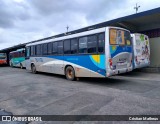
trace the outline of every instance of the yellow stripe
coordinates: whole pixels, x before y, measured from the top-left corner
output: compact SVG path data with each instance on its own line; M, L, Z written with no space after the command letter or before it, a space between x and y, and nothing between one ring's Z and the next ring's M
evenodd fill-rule
M100 63L100 55L92 55L92 57L95 62Z

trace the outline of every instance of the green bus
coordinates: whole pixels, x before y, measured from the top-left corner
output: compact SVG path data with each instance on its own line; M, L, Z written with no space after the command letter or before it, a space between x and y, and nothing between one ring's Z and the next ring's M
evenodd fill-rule
M19 49L15 51L10 52L9 56L10 60L9 63L11 67L20 67L22 69L26 67L25 64L25 49L23 48L21 49Z

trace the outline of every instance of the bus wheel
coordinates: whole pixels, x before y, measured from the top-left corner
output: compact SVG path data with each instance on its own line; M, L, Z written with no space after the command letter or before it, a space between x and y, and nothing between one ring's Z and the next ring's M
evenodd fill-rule
M75 78L75 72L73 68L74 67L68 66L65 71L65 75L68 80L73 81Z
M31 68L32 73L36 74L37 73L36 68L34 64L33 65L32 63Z
M23 69L23 66L20 62L20 68Z
M13 68L13 63L11 62L10 66Z

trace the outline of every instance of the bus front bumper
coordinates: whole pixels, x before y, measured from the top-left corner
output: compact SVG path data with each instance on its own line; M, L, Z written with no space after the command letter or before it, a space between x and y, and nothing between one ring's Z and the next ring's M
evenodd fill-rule
M0 60L0 64L7 64L7 62L5 61Z

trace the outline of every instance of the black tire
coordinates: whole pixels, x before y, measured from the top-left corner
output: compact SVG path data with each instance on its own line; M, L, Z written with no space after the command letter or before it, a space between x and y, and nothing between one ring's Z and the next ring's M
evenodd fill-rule
M23 69L23 66L21 62L20 64L20 68Z
M37 73L36 68L34 64L33 65L32 63L31 68L32 73L36 74Z
M69 66L65 69L65 73L66 79L67 79L71 81L74 81L75 79L75 72L73 68L74 67Z

